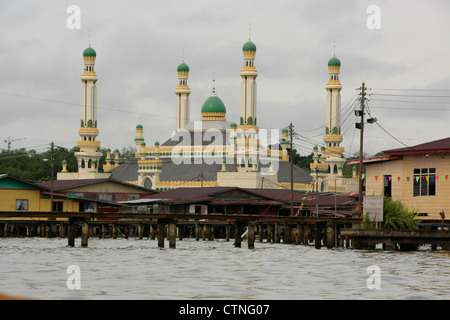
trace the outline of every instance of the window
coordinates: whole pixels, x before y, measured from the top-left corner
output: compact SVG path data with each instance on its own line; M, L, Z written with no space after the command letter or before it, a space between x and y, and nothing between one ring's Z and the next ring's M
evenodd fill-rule
M416 168L414 169L413 192L413 197L420 196L432 196L436 195L436 168Z
M28 211L28 204L29 204L28 200L21 199L17 199L16 202L16 211Z
M56 212L62 212L63 210L63 201L53 201L53 210L51 211Z
M147 188L151 188L152 186L152 184L151 179L147 178L144 180L143 186Z

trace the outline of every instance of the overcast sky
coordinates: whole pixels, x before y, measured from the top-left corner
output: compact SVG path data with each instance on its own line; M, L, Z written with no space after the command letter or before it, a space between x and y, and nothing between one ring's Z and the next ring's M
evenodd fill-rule
M82 53L89 43L89 30L91 30L91 45L97 52L96 70L98 77L98 125L102 147L113 149L134 146L135 128L140 122L144 127L144 136L148 146L157 140L163 143L175 128L175 89L178 83L176 69L183 59L190 67L188 83L191 89L191 120L199 120L201 106L211 93L213 73L216 79L216 92L227 107L227 121L238 122L240 111L240 71L243 65L242 47L249 37L249 22L251 39L257 46L255 65L258 71L258 125L263 128L285 128L292 122L297 133L308 138L309 143L296 139L297 148L303 156L309 154L313 146L311 139L321 145L325 122L327 63L334 53L341 60L342 107L351 106L362 82L372 90L367 93L433 96L431 97L371 96L368 103L372 116L377 118L380 125L366 125L364 149L369 155L384 150L422 143L450 136L448 129L450 102L450 18L450 1L360 1L237 0L91 1L18 1L2 0L0 6L0 148L8 148L4 140L11 136L12 149L39 146L54 141L56 145L71 148L77 144L80 120ZM354 129L355 116L351 113L343 127L346 154L359 151L359 131ZM78 5L81 11L80 29L69 29L66 22L71 15L66 12L69 5ZM380 29L369 29L366 22L374 15L366 11L371 4L380 7ZM420 89L429 91L397 91L380 89ZM410 101L393 103L374 99Z

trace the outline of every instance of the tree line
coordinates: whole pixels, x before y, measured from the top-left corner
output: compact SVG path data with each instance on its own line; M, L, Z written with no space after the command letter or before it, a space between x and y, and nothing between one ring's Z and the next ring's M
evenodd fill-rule
M3 150L0 154L0 174L6 173L23 180L34 182L38 182L51 180L51 164L52 154L49 144L49 149L43 153L39 153L35 150L18 149L14 150ZM56 179L56 173L62 171L62 164L63 160L67 160L67 170L70 172L77 172L78 166L75 153L80 151L79 147L75 147L69 149L55 145L53 153L54 167L54 179ZM310 172L310 164L312 161L313 153L306 156L301 156L294 148L293 153L293 164L309 172ZM135 147L126 147L121 150L120 155L121 163L131 160L135 158ZM103 166L106 162L105 158L107 153L105 148L98 149L103 155L99 162L99 172L103 172ZM345 177L352 177L351 167L345 163L343 173Z
M46 152L39 153L35 150L31 149L2 150L0 154L0 174L7 174L23 180L34 182L39 182L51 180L51 162L53 157L53 168L54 179L56 179L56 173L62 171L62 161L67 160L67 170L70 172L77 172L78 168L77 160L74 154L80 151L79 147L74 147L70 149L58 146L54 146L52 155L49 144L49 148ZM135 157L135 151L133 147L124 147L120 153L121 164ZM99 172L103 172L103 164L105 164L106 152L105 148L98 149L103 155L99 162Z

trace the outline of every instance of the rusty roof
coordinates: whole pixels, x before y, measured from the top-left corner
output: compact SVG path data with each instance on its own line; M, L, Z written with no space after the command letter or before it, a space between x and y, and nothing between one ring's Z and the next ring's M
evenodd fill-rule
M66 189L80 187L95 184L106 182L110 182L128 186L145 191L150 192L157 193L157 191L142 187L132 184L117 180L109 178L104 178L102 179L84 179L62 180L53 180L53 190L57 190L61 191ZM49 189L51 188L52 182L51 180L38 183L39 186Z
M407 154L430 153L437 153L450 152L450 137L425 143L410 147L407 147L387 150L383 152L386 155L398 155Z

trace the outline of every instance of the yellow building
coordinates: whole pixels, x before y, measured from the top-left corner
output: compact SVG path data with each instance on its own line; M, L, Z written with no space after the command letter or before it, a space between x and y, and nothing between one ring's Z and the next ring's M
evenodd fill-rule
M450 214L450 183L448 179L450 174L450 137L414 146L384 151L384 156L363 160L366 169L365 178L366 195L383 195L390 196L394 200L399 200L410 210L414 209L418 212L422 219L441 220L440 212ZM348 164L356 164L360 161L352 161Z
M7 212L23 212L24 219L26 219L26 212L50 212L52 203L51 190L52 189L13 177L7 174L0 174L0 211ZM97 212L97 203L88 199L77 199L71 198L67 195L63 195L58 193L53 193L53 211L58 212L78 212L81 207L88 209L91 205L94 212Z

